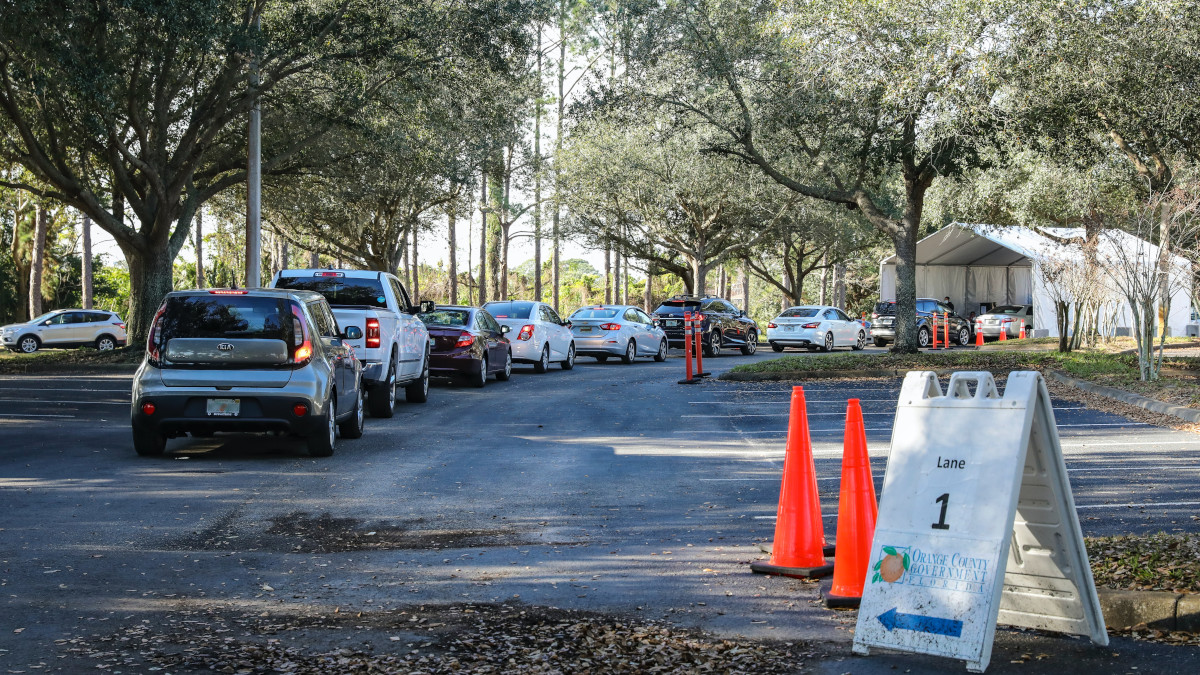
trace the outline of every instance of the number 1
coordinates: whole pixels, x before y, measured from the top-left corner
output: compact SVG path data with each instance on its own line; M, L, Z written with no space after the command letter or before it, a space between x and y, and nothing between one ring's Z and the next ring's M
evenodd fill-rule
M945 521L949 498L949 493L945 493L935 500L935 503L941 503L940 515L937 523L932 524L932 529L948 530L949 526Z

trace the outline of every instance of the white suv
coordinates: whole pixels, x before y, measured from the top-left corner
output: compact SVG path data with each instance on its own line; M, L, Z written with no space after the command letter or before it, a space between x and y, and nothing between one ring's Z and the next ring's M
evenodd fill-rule
M7 349L26 353L32 353L43 347L67 348L71 347L92 346L101 351L107 351L126 344L127 336L125 324L117 314L100 310L64 309L46 313L28 322L0 327L0 340Z

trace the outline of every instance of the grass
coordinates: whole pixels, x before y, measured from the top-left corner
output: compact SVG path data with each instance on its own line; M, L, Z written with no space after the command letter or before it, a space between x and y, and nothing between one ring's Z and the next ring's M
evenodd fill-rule
M1138 590L1159 590L1181 592L1200 593L1200 539L1188 534L1176 535L1160 533L1144 536L1127 535L1112 537L1087 537L1085 541L1096 585L1115 589Z
M55 371L71 371L98 369L103 370L131 369L141 362L144 352L142 348L125 347L106 352L102 352L89 348L65 349L46 349L30 354L26 354L0 350L0 373L9 374Z

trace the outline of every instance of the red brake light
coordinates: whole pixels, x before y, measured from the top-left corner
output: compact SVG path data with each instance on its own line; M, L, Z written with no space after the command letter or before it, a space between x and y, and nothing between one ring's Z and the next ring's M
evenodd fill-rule
M144 414L148 416L153 415L156 411L156 406L152 403L146 402L141 405L141 410Z
M807 323L802 325L802 328L809 329L814 329L820 326L820 322L813 322Z
M778 326L777 324L773 322L769 322L767 327L770 329L777 328Z
M604 323L599 326L601 330L610 331L616 331L621 329L621 324L617 323Z
M307 405L302 403L298 403L293 406L293 414L298 417L302 417L306 415L308 411Z
M208 291L210 294L221 295L244 295L248 294L248 290L234 289L212 289Z
M113 325L118 326L120 329L125 330L126 326L126 324L122 322L113 322Z
M325 271L327 272L318 272L314 273L314 277L343 277L345 273L341 272Z
M470 346L475 341L475 336L468 332L464 331L461 332L458 340L455 345L456 348L460 348Z
M532 339L534 331L534 326L531 324L527 324L521 327L517 340L528 340Z
M368 348L378 348L381 344L380 329L378 319L372 318L368 318L366 322L365 345Z
M703 321L707 318L704 314L697 313L693 315L693 319L696 321Z
M294 366L304 365L313 357L313 348L312 343L307 333L307 329L300 306L292 302L293 326L293 352L291 361Z
M161 318L165 311L165 302L155 314L147 338L147 353L149 361L156 366L160 360L160 351L162 339L162 335Z

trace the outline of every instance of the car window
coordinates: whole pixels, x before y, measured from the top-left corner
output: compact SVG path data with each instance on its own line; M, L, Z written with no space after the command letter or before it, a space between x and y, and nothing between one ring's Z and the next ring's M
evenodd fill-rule
M169 298L160 321L164 341L174 338L279 339L291 342L292 332L292 319L290 303L282 298L246 296L186 296Z
M549 305L542 305L542 309L544 313L545 320L557 324L563 323L557 313Z
M648 324L653 324L653 319L640 309L636 309L638 310L634 310L639 318L641 323Z
M947 306L941 303L937 303L936 307L939 314L953 314L954 312Z
M575 311L570 318L589 319L598 319L611 318L615 317L618 311L617 309L598 307L582 308Z
M830 320L840 320L837 313L835 309L829 309L823 312L823 318Z
M917 307L918 311L928 313L935 311L936 306L934 302L929 300L922 300L917 302Z
M724 311L719 301L713 300L708 300L703 303L701 307L701 311L706 312L720 312Z
M89 313L89 322L103 322L111 320L118 321L118 319L110 314L104 313Z
M407 290L397 278L391 277L387 278L397 299L397 302L402 305L401 311L405 311L413 305Z
M502 333L502 329L500 325L490 314L485 311L481 311L480 313L483 317L489 329L496 333Z
M323 337L337 337L336 329L325 312L320 302L311 302L306 305L314 322L317 332Z
M439 309L432 312L418 314L417 317L428 326L467 326L471 318L471 311L466 309ZM482 322L477 319L475 324L482 325Z
M737 314L739 310L734 306L730 303L722 300L721 304L726 312L733 314Z
M341 330L336 318L327 302L319 303L321 310L324 314L332 327L332 335L336 337L340 336Z
M805 307L793 307L785 310L778 316L782 318L794 317L799 318L808 318L815 317L819 311L817 308Z
M643 323L642 319L638 315L635 309L630 308L626 310L623 316L623 320L633 323Z
M517 319L526 319L530 318L534 307L534 303L529 301L495 301L484 304L484 308L495 318L500 319L508 318Z
M50 319L50 325L64 325L72 322L71 319L71 313L62 313L55 316Z
M275 285L279 288L314 291L323 295L332 307L358 307L387 308L386 299L382 283L378 278L350 278L342 276L315 276L311 277L291 276L280 276ZM330 272L315 274L335 274Z
M836 313L839 319L843 321L854 321L846 313L839 309L835 309Z

